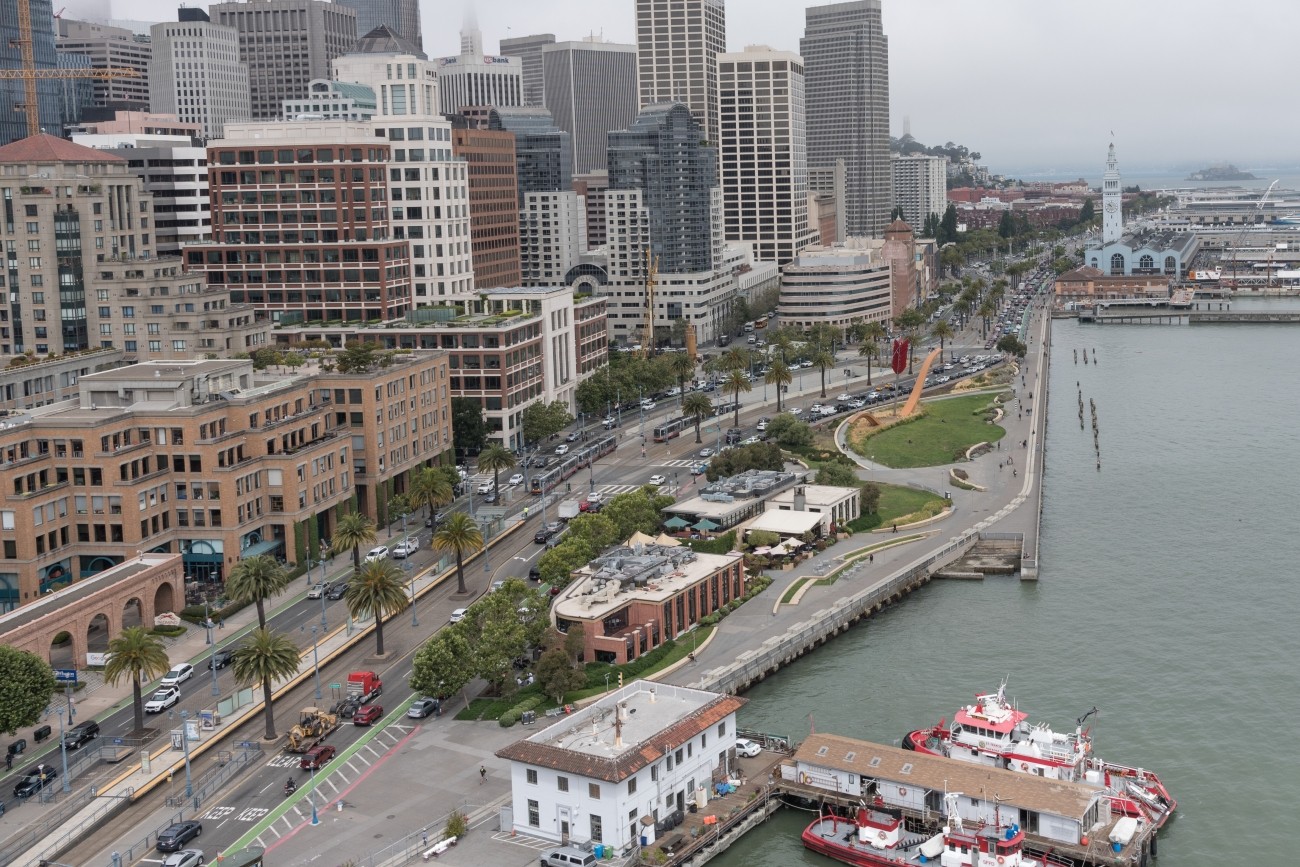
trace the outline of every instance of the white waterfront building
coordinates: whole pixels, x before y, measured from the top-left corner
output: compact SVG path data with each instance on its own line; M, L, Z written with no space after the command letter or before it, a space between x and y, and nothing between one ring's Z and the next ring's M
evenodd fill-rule
M655 822L678 810L707 803L712 782L724 780L735 763L736 713L746 699L668 684L636 681L534 734L500 750L497 755L510 761L512 830L523 835L559 842L602 844L621 854L636 849L645 834L653 838Z

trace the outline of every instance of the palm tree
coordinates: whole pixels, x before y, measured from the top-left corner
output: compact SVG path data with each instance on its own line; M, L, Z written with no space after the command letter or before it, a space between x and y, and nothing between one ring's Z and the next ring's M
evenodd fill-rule
M702 443L700 427L703 419L710 417L713 411L712 403L706 395L700 392L694 392L686 396L682 404L682 409L686 417L693 419L697 444Z
M768 342L770 347L779 351L782 362L788 361L793 344L793 338L789 328L783 326L773 330L768 336Z
M513 467L517 464L516 456L499 444L493 444L479 454L478 467L480 471L488 471L493 473L494 490L499 491L499 472Z
M987 333L989 324L989 320L996 312L996 308L991 300L985 299L976 311L976 315L980 316L982 321L982 338L987 340Z
M771 363L765 378L765 382L775 386L777 397L777 414L782 413L782 392L785 386L789 385L793 379L793 374L783 358L779 357Z
M695 374L695 360L686 353L671 353L667 362L668 369L677 380L680 391L679 404L684 408L685 404L686 382Z
M833 368L835 363L835 357L826 347L819 347L811 359L814 366L820 367L821 381L821 398L827 398L826 383L826 372L827 368Z
M960 320L960 327L964 328L968 320L972 307L972 302L962 294L953 304L952 308L955 314L957 314Z
M950 339L954 336L954 332L951 326L946 320L941 319L931 328L931 335L940 340L940 359L942 359L946 340Z
M739 394L751 391L751 386L747 374L741 369L733 369L724 383L724 391L732 393L736 401L734 426L739 427Z
M260 628L266 628L265 600L282 591L289 584L290 576L270 555L257 555L239 561L232 569L226 580L226 592L232 599L255 604Z
M332 543L333 553L340 553L352 549L354 568L354 574L360 571L361 562L360 551L361 546L370 546L377 540L377 534L375 524L369 517L357 512L352 512L343 516L338 522Z
M160 676L169 670L170 662L161 639L150 633L142 626L124 628L119 636L111 640L108 645L110 657L104 669L105 680L115 686L124 678L130 678L133 689L133 700L136 732L144 729L144 716L141 684Z
M881 346L887 335L883 325L878 321L873 321L865 324L861 334L862 345L859 349L859 354L868 357L868 386L872 386L872 361L880 354Z
M432 540L432 548L442 552L454 552L457 564L458 594L464 595L468 592L464 581L463 558L465 554L481 550L484 546L483 536L478 526L470 516L463 512L453 512L448 519L434 534Z
M259 628L250 632L233 655L232 668L236 682L242 687L262 686L263 693L266 740L273 740L277 737L275 728L272 695L272 686L275 681L288 679L297 673L301 664L301 651L287 635L264 628Z
M412 483L408 496L413 507L417 509L422 507L426 508L426 518L431 516L432 511L439 506L447 504L454 500L454 492L450 483L436 467L423 467L416 476Z
M719 364L720 369L727 371L743 370L749 368L751 359L749 351L743 347L736 346L729 349L720 357Z
M384 653L383 622L384 616L398 613L406 607L408 599L402 570L388 559L367 563L349 586L344 598L353 617L360 618L371 615L375 616L376 654L382 657Z

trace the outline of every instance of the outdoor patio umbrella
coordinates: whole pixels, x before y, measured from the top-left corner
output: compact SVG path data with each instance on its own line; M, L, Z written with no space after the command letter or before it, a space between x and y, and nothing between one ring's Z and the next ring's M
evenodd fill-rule
M675 516L667 521L663 525L669 528L676 529L684 528L689 525L689 522L679 517Z
M717 524L706 518L696 523L693 528L694 529L702 531L710 531L718 529L720 525Z

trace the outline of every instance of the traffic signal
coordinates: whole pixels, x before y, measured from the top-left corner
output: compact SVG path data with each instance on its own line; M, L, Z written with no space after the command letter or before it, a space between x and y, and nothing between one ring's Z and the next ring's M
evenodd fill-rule
M624 676L623 672L619 672L618 677L618 687L621 689L623 686Z

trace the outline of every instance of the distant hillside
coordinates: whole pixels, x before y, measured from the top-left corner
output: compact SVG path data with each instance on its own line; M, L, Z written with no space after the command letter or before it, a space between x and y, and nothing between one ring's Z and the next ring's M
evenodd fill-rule
M890 138L890 151L901 155L922 154L933 156L945 156L955 163L959 164L968 161L977 162L982 158L980 152L972 152L966 147L950 141L943 145L927 146L917 140L908 133L900 138Z

